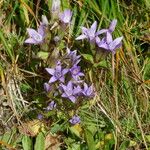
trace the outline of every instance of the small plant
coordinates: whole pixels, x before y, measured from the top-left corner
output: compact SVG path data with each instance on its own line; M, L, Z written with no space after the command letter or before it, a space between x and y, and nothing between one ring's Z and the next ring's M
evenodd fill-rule
M78 50L71 50L67 45L68 45L67 41L65 37L68 33L69 29L71 26L71 20L73 13L71 10L67 9L60 13L56 12L53 14L56 15L51 17L55 19L49 23L45 15L41 18L43 18L37 30L37 31L28 27L27 31L30 37L24 42L27 44L32 44L37 45L39 44L42 48L42 50L46 51L49 49L49 45L54 42L55 46L51 55L55 55L55 59L50 60L54 62L50 65L46 66L45 70L49 76L49 81L44 83L44 88L50 101L45 102L47 106L39 113L38 118L40 120L51 120L52 124L55 122L65 125L66 126L62 128L65 129L71 125L82 124L83 119L80 116L80 109L93 99L96 94L96 88L94 87L94 83L90 83L85 80L86 75L79 64L82 63L83 59L80 54L78 56ZM118 39L113 40L112 33L115 29L116 24L118 20L113 20L110 25L108 29L104 29L97 31L97 22L95 21L89 29L85 27L81 27L83 33L75 39L74 42L79 42L76 40L81 40L85 39L94 47L95 51L93 51L93 56L98 55L101 59L105 59L100 55L101 51L107 52L111 52L115 54L117 48L121 46L122 37L116 38ZM57 8L56 11L60 11ZM44 49L45 46L48 49ZM100 51L99 55L97 51ZM82 49L82 46L79 47ZM60 46L63 45L63 47Z
M148 31L148 14L147 9L149 5L148 1L141 0L138 4L133 1L130 2L113 0L99 1L80 0L76 1L61 0L41 1L29 1L21 0L19 1L7 1L2 3L0 11L1 15L0 44L0 111L0 148L4 149L45 150L53 149L82 150L95 150L102 149L106 150L143 149L149 149L149 103L149 55L148 50L149 46ZM122 40L124 43L122 47Z
M92 99L96 92L93 85L88 86L84 79L85 74L81 71L81 67L79 64L82 59L80 55L77 55L77 50L70 50L67 46L61 49L56 45L55 49L58 49L57 60L54 65L55 66L49 68L45 68L47 72L50 76L50 80L44 84L44 88L48 96L51 101L48 105L46 109L48 111L54 110L57 117L57 113L61 113L66 115L65 118L73 118L68 122L75 124L80 122L80 117L77 115L81 105L88 101L85 99ZM49 31L49 24L46 16L41 17L44 18L38 27L37 31L33 29L27 29L30 37L24 43L33 44L41 44L39 45L45 44L49 45L45 39L45 37L48 37L48 34L51 35L50 41L53 40L57 43L65 42L62 44L67 45L67 41L63 40L65 35L67 34L68 29L71 25L71 19L73 14L71 10L67 9L58 15L58 16L54 23L51 22L53 28L56 21L58 23L56 27L52 30L58 35L52 35ZM120 37L114 40L112 38L112 33L115 29L116 24L118 20L113 20L110 25L108 29L103 29L96 32L97 28L97 22L95 21L89 29L85 27L81 27L82 31L82 35L78 36L75 40L80 40L87 39L90 43L95 45L95 55L97 50L99 51L102 49L115 53L116 49L121 46L121 41L124 37ZM69 110L73 112L72 116L68 115ZM58 33L63 32L63 36ZM98 36L103 35L100 37ZM49 117L51 116L46 116Z

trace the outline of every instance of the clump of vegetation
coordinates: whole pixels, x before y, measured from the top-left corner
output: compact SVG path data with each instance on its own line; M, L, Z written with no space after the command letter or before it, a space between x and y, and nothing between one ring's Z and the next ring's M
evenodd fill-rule
M60 149L77 150L87 149L92 150L101 149L108 150L114 149L118 150L131 149L149 149L150 145L149 122L150 118L149 113L149 71L150 62L149 51L149 28L148 19L150 2L142 0L138 4L134 1L91 1L61 1L59 0L30 2L23 0L18 1L12 1L2 2L0 13L1 13L0 46L0 77L0 147L3 149L20 149L29 150L33 149L40 150Z

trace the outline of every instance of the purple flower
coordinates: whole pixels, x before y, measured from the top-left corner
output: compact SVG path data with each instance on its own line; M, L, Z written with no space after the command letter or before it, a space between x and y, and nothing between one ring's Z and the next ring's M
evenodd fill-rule
M35 30L31 28L27 28L27 31L30 37L31 38L26 39L25 42L25 43L32 44L39 44L43 43L44 38L43 34L40 34L44 32L44 30L43 32L41 26L38 30L38 32Z
M80 117L76 115L74 115L69 121L70 123L74 125L81 122Z
M51 90L51 86L47 83L44 83L44 88L46 92L49 92Z
M66 24L70 23L72 15L72 11L68 9L67 9L62 13L61 13L59 17L62 22Z
M73 65L77 65L80 61L80 57L82 56L78 55L77 54L77 50L72 51L71 52L69 48L67 48L67 57L69 57L70 58Z
M123 38L123 37L116 38L114 41L112 38L112 36L110 32L107 32L106 34L106 38L104 38L100 41L101 40L97 40L97 43L98 47L105 49L114 53L115 53L115 51L118 47L119 49L122 44L122 42L121 42Z
M42 15L42 22L40 22L40 25L38 29L37 30L37 31L31 28L27 28L27 31L30 37L24 41L26 42L24 43L33 44L39 44L43 43L45 35L46 26L48 25L48 21L46 17L47 16Z
M70 70L71 74L73 78L73 79L77 80L81 77L79 76L83 76L85 75L81 72L80 71L80 66L74 65Z
M91 43L95 43L95 41L96 37L100 34L97 32L96 33L97 26L97 22L96 21L92 24L91 28L87 29L89 28L81 27L82 31L82 34L75 39L77 40L88 39Z
M43 118L43 115L42 114L38 114L37 118L40 120L44 119Z
M56 103L53 101L51 101L48 105L46 109L48 111L52 110L56 108Z
M27 28L27 31L30 37L24 41L26 42L24 43L33 44L39 44L43 43L45 35L46 26L48 26L48 21L46 16L44 15L42 15L42 22L40 22L39 29L38 27L37 31L31 28Z
M59 64L58 63L55 69L50 68L46 68L46 70L51 76L52 74L52 76L49 81L49 83L52 83L58 80L62 82L64 82L65 78L64 80L64 75L70 70L66 69L62 69L61 65Z
M76 98L77 94L78 94L83 90L79 87L81 86L73 87L73 85L72 81L69 81L67 85L68 86L62 85L64 84L61 85L62 89L64 92L63 94L62 92L62 97L64 97L70 99L74 104L76 102Z
M89 88L88 86L85 82L84 84L84 88L82 92L84 95L85 96L89 97L93 97L94 95L94 90L92 84Z

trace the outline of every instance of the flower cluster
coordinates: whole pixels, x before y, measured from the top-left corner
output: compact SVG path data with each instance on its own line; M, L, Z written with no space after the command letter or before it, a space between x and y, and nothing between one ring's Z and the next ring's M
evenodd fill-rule
M46 68L47 73L50 75L50 79L49 79L48 83L44 83L44 88L48 93L52 91L52 90L56 92L57 90L57 94L56 96L59 97L64 100L66 99L75 104L80 99L90 98L94 96L94 89L92 85L90 86L88 86L83 80L84 74L85 73L81 72L81 68L79 65L81 55L77 55L77 50L71 51L68 47L65 55L64 55L62 60L57 62L54 68ZM75 115L74 115L72 119L69 120L70 123L75 124L80 122L80 120L79 116ZM53 101L47 106L47 110L49 111L55 109L57 104ZM54 97L55 97L55 95L53 95ZM67 65L66 63L67 60ZM54 88L51 87L56 87Z
M48 82L44 83L44 88L48 96L51 100L45 109L47 113L48 112L54 110L58 110L63 103L63 102L67 102L70 106L75 106L81 102L85 99L92 98L95 94L93 85L88 85L84 80L85 73L84 75L79 64L81 60L81 56L77 54L77 50L72 51L67 47L65 53L63 47L63 53L59 52L60 54L57 59L58 60L54 67L45 68L46 72L51 76ZM49 37L46 35L51 34L49 36L56 45L62 42L63 36L66 34L58 34L66 31L71 24L72 12L68 9L67 9L60 13L60 0L57 1L53 1L52 9L51 11L55 16L52 20L58 19L60 20L53 23L49 23L46 16L42 16L42 20L37 30L31 28L27 28L27 31L30 37L24 41L25 43L38 45L39 44L46 44L47 40L50 43L49 39L44 37ZM115 53L116 49L120 47L123 37L120 37L113 40L112 34L115 29L118 20L113 20L110 25L108 29L102 29L97 31L97 23L96 21L92 24L90 28L82 27L82 34L75 39L80 40L86 39L92 44L96 45L96 48L105 50L110 52ZM74 111L74 114L70 120L69 118L69 122L74 125L80 122L80 117L78 116L76 111ZM40 113L37 118L41 119L43 118ZM59 31L53 33L54 29ZM51 30L52 33L48 32ZM48 29L50 26L50 30Z
M36 32L36 30L31 28L27 28L27 31L30 37L27 39L26 39L24 43L31 44L35 44L35 45L44 43L44 39L46 34L46 29L48 25L49 24L47 19L46 16L42 15L42 22L40 22L40 24L37 30ZM62 23L66 25L70 23L71 22L72 12L68 9L63 12L59 14L59 18ZM55 5L54 7L56 7Z
M82 71L81 73L81 68L78 64L80 61L80 56L76 54L76 50L74 51L69 51L71 50L67 48L67 53L64 57L63 61L58 61L55 67L56 68L46 68L46 70L51 77L50 78L49 82L44 84L44 87L47 92L49 92L51 88L52 83L53 84L58 85L54 87L59 87L58 90L62 98L66 98L72 102L75 103L78 98L83 96L90 97L94 96L94 90L92 85L90 86L89 86L80 78L84 77L84 73ZM65 60L69 61L67 65L66 66ZM73 63L74 61L74 65ZM63 67L64 66L66 67Z
M113 40L112 35L112 33L115 29L117 22L117 20L113 20L110 25L108 29L102 29L96 32L97 26L97 22L95 21L89 29L84 27L81 27L82 31L82 34L75 39L77 40L88 39L90 43L95 43L93 44L97 43L95 44L100 48L104 49L113 53L115 53L116 49L121 47L121 42L123 38L124 37L120 37ZM99 35L103 35L102 39L101 37L100 39Z

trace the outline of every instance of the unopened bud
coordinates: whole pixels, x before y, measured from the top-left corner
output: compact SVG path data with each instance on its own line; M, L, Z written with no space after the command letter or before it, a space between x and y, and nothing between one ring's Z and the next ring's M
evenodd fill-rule
M49 22L48 24L48 20L46 16L44 15L42 15L42 23L47 26L48 26Z
M54 40L56 43L60 41L60 37L59 36L55 36L54 39Z
M51 8L52 13L54 13L58 14L60 10L60 2L61 4L60 0L52 0L52 10Z

